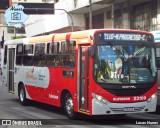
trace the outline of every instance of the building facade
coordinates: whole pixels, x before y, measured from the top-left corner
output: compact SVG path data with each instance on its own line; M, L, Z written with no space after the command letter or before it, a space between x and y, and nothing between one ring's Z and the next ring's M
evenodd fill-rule
M7 26L4 16L6 9L14 5L14 4L21 3L34 3L32 4L36 3L34 4L41 3L54 3L54 0L2 0L2 1L1 5L3 3L4 5L3 1L6 1L6 4L8 1L8 4L5 5L7 5L5 9L2 9L3 5L2 8L0 5L0 40L1 42L1 38L3 35L4 32L4 40L9 40L13 38L15 36L25 35L24 36L26 35L25 28L25 26L24 26L21 28L20 29L18 28L11 27ZM42 19L42 14L38 14L34 15L33 14L29 15L30 18L28 19L32 19L32 21L30 20L27 21L31 23L34 19L34 21L37 20L35 21L39 20L38 21Z
M16 3L54 3L54 14L30 14L28 19L25 23L23 28L15 30L13 27L6 27L4 16L4 12L0 14L0 25L2 29L0 31L0 38L4 30L5 36L5 41L16 35L20 35L24 34L28 37L47 34L54 33L58 33L76 31L90 29L90 17L92 14L92 28L110 28L133 29L138 29L148 31L154 31L160 29L160 0L12 0L12 5Z
M90 23L90 14L92 11L92 28L112 28L133 29L138 29L148 31L160 30L160 1L158 0L91 0L92 3L90 3L90 0L56 0L54 8L55 8L55 14L42 18L44 20L39 20L39 22L36 22L32 21L32 24L28 22L25 28L27 37L33 36L51 33L56 33L67 32L72 31L72 26L74 31L89 29ZM33 28L40 28L38 29L34 29L33 31ZM90 8L90 5L92 5L92 8ZM38 27L41 26L41 28Z

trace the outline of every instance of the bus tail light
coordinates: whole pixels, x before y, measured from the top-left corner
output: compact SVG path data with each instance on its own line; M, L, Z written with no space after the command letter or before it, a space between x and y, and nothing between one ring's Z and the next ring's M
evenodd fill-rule
M92 96L97 100L103 103L104 104L109 104L110 102L101 96L97 94L93 93L92 92Z
M154 93L154 94L146 101L150 103L150 102L154 101L157 97L157 93Z

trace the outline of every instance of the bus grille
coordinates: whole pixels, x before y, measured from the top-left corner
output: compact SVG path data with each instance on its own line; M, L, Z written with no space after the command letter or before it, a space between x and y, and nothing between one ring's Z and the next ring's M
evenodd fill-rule
M144 88L142 89L130 89L126 90L122 89L124 90L120 89L107 89L107 91L108 91L112 94L118 96L139 96L145 93L150 89L148 88Z
M124 108L110 108L113 112L117 113L126 112L137 112L141 111L146 107L144 106L140 107L135 107L133 111L124 111Z

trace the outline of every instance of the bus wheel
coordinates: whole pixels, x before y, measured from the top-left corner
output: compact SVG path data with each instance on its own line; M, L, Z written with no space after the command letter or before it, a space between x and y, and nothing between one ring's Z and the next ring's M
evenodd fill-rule
M27 105L27 101L26 96L25 89L23 85L21 85L19 91L19 98L20 104L24 106Z
M70 94L69 93L65 96L64 109L65 113L69 119L76 119L76 113L74 111L74 107L73 100Z

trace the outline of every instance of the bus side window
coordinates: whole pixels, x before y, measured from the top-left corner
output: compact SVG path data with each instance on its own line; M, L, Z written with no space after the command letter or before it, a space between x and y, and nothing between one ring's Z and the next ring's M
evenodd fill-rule
M5 50L4 53L4 65L6 65L7 61L7 50L8 48L6 44L4 50Z
M69 53L75 53L76 51L76 41L70 41L69 48Z
M67 44L66 46L67 42L66 41L62 41L64 42L61 42L61 53L65 54L67 51L67 46L66 48Z
M157 67L159 70L160 68L160 48L158 44L156 46L156 59L157 63L156 61Z
M16 65L22 65L23 59L23 44L19 44L18 46L17 44L16 55Z
M24 51L23 64L25 66L33 66L33 58L34 60L33 51L33 45L31 44L27 45L24 45Z
M59 54L59 42L54 42L54 54Z
M76 63L75 59L76 47L76 42L74 41L65 41L61 43L61 52L62 50L61 54L60 65L61 67L74 68L75 66L75 61Z
M47 55L46 60L47 60L47 64L45 65L52 67L57 67L59 64L59 56L57 55Z
M51 50L50 47L51 43L47 43L47 49L46 54L51 54Z
M34 61L34 65L40 67L44 67L46 65L45 58L45 43L39 43L41 44L36 44L35 46L35 50Z
M52 67L57 67L59 64L59 53L58 55L59 51L59 42L54 42L47 45L47 50L46 61L47 61L46 65Z
M160 69L160 57L156 57L157 63L157 68Z

